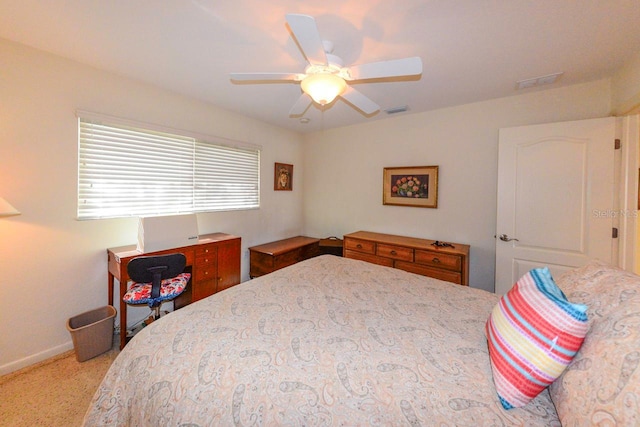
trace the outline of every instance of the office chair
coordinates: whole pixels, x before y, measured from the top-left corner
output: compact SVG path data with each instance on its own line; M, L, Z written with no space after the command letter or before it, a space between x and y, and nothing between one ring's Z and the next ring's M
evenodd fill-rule
M163 302L174 299L184 291L191 277L190 273L183 273L186 263L186 256L180 253L166 255L150 256L143 256L132 259L127 266L128 274L133 283L122 299L125 303L134 305L147 304L153 311L154 321L160 317L160 307Z

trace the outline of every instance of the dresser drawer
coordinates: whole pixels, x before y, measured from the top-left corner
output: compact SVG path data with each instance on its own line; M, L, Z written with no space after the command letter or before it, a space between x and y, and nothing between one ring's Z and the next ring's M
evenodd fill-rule
M358 260L365 261L376 264L385 266L392 267L394 262L392 259L388 258L380 257L373 254L349 250L347 249L344 254L344 257Z
M406 271L454 283L459 284L464 284L462 280L462 274L459 272L450 271L426 266L419 264L400 261L395 262L395 267Z
M292 265L302 260L308 259L318 254L313 251L317 248L317 244L314 248L306 247L301 247L279 255L273 258L273 269L276 270Z
M462 265L461 256L442 253L440 253L433 251L415 250L415 261L416 263L439 268L457 271L461 271Z
M355 251L372 254L376 254L376 246L375 242L357 239L348 238L344 240L344 247L348 250Z
M209 256L213 256L213 257L217 256L217 247L213 245L200 245L200 247L197 247L195 251L195 255L197 259L198 259Z
M216 277L216 273L217 269L215 264L208 264L210 265L198 266L194 267L194 278L197 282L215 279Z
M193 268L194 277L196 281L203 281L215 279L217 271L217 248L206 246L196 249L195 257L195 261Z
M376 253L377 255L394 259L399 260L412 262L414 258L414 250L410 248L399 246L383 244L377 244Z

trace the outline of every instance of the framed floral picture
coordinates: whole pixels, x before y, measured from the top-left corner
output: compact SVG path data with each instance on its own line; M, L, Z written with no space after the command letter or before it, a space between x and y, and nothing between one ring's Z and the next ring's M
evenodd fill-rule
M407 206L429 208L437 208L438 184L438 166L414 166L412 167L392 167L384 168L383 175L383 205L392 205Z
M293 165L280 163L275 163L274 182L274 191L292 191L293 169Z

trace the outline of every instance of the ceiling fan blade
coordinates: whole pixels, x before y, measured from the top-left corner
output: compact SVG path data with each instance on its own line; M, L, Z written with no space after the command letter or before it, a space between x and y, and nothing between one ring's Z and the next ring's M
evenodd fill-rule
M311 104L312 100L307 94L303 92L289 112L289 116L302 116Z
M231 73L230 76L231 80L242 81L276 80L289 81L301 81L305 74L293 73Z
M328 64L326 55L322 41L314 18L308 15L296 14L287 14L286 17L287 22L307 60L312 65L326 65Z
M372 79L377 78L394 77L418 75L422 73L422 61L420 57L411 57L402 59L377 62L358 65L349 67L349 73L352 80Z
M366 114L372 114L380 110L380 106L364 95L350 86L347 86L346 90L340 95L343 98L351 104Z

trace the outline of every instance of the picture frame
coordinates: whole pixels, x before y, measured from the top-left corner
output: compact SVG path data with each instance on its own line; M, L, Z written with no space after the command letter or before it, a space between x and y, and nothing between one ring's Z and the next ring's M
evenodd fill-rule
M292 191L293 175L293 165L289 164L279 163L275 163L274 174L274 191Z
M383 171L383 205L390 205L429 208L437 208L438 190L438 178L439 166L410 166L408 167L385 167Z

